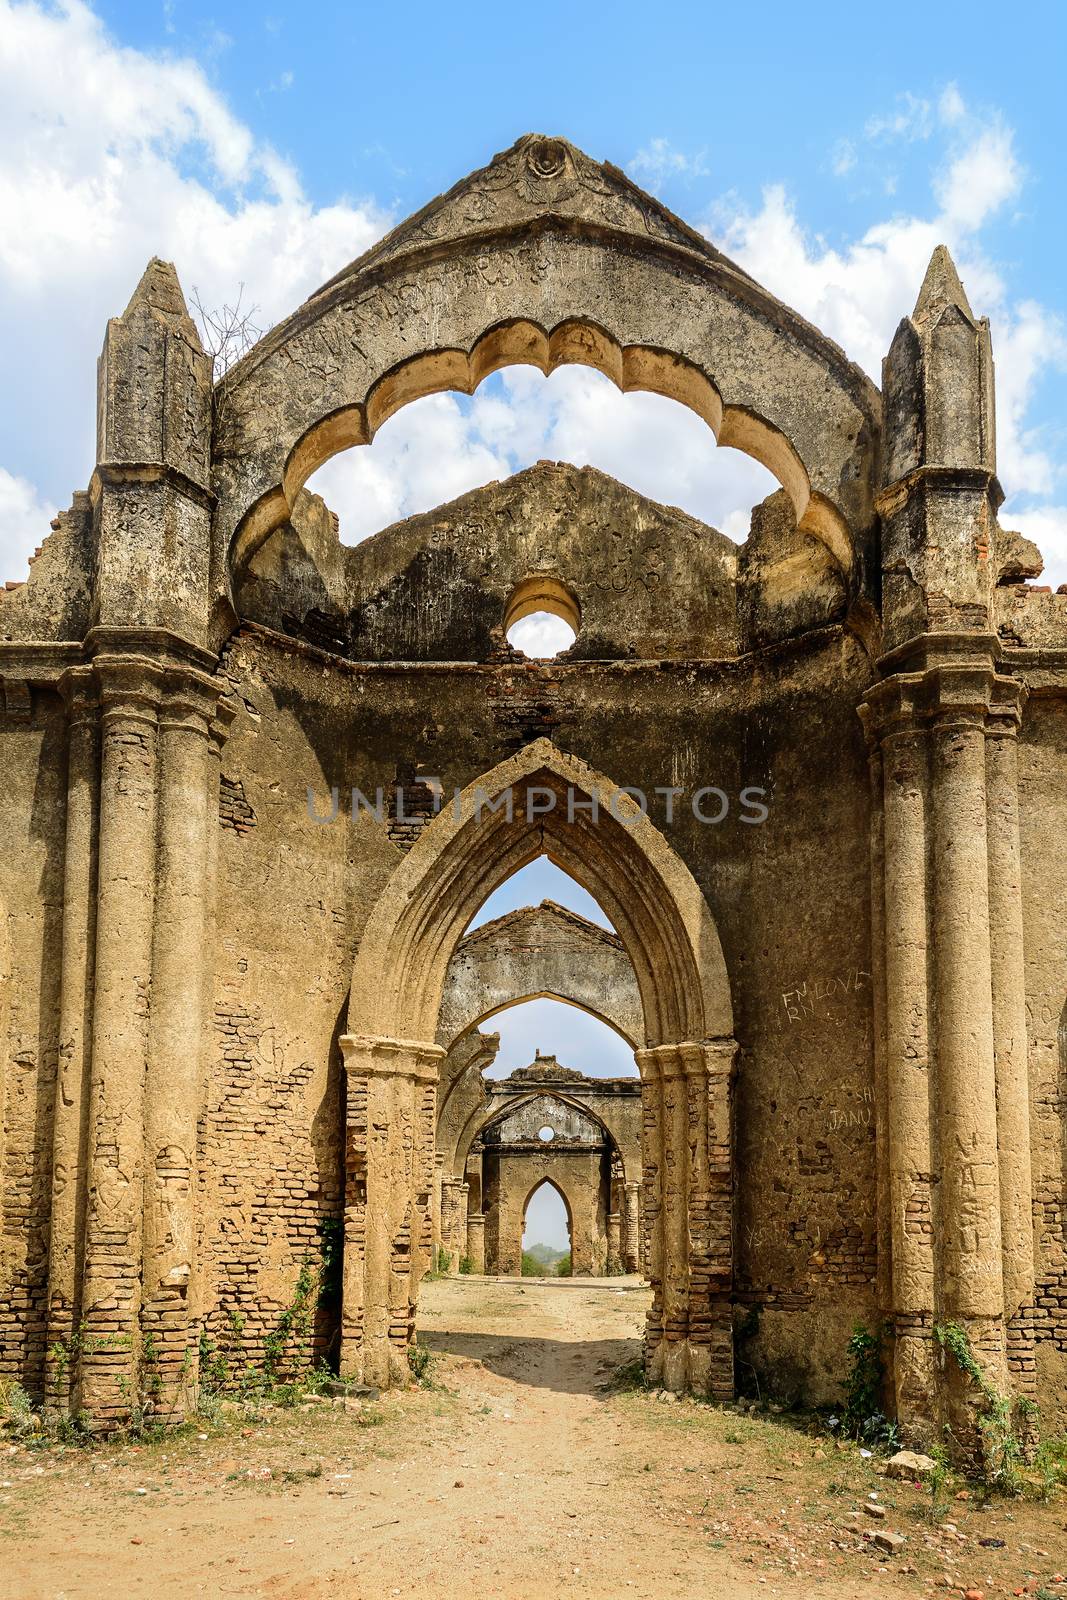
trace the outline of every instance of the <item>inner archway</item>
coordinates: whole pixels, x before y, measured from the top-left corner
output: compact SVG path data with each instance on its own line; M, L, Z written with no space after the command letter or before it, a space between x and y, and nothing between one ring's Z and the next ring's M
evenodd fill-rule
M631 795L541 738L467 788L430 822L389 879L367 924L353 972L348 1033L341 1041L349 1080L349 1168L346 1194L343 1368L383 1382L402 1371L417 1284L429 1252L435 1086L442 1048L434 1042L448 962L476 909L506 876L543 853L571 874L601 905L628 951L642 1002L644 1045L640 1052L653 1303L646 1340L650 1372L666 1386L732 1394L730 1085L735 1052L729 986L717 932L702 894L687 870ZM553 800L531 811L528 801L534 791Z
M561 1190L547 1177L535 1187L527 1198L523 1219L522 1248L522 1270L524 1276L570 1276L572 1265L572 1230L569 1209Z

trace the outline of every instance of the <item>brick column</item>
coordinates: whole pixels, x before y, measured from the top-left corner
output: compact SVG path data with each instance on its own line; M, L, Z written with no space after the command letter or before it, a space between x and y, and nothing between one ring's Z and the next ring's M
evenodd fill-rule
M434 1161L434 1175L432 1205L432 1245L435 1253L442 1243L442 1187L445 1159L444 1154L440 1151L436 1151Z
M987 725L986 768L989 851L989 902L998 1149L1003 1251L1004 1300L1010 1365L1016 1390L1029 1393L1037 1382L1033 1341L1034 1251L1028 1057L1018 801L1017 736L1026 691L1022 685L1000 681Z
M92 1018L91 981L93 958L99 715L95 678L90 668L76 668L65 674L60 684L68 709L68 752L58 1079L55 1099L49 1263L47 1402L49 1409L67 1411L78 1369L74 1337L80 1316L85 1210L85 1139L87 1134Z
M441 1180L441 1247L449 1255L448 1272L457 1272L461 1257L466 1253L467 1233L467 1213L469 1186L462 1177L446 1177Z
M935 1249L938 1257L937 1308L940 1317L962 1321L994 1382L1001 1382L1004 1365L1004 1291L997 1133L997 1101L993 1027L986 777L985 706L980 703L981 682L973 683L974 700L939 709L933 723L932 748L933 798L936 832L933 866L936 929L935 972L938 1028L935 1090L941 1170L935 1225Z
M346 1177L341 1373L381 1387L408 1381L407 1348L413 1336L417 1285L428 1263L432 1234L433 1145L437 1077L443 1050L436 1044L348 1035L341 1039L347 1076Z
M622 1212L609 1212L606 1221L606 1231L607 1265L609 1269L614 1268L617 1272L622 1264Z
M480 1275L485 1273L485 1217L483 1213L468 1212L467 1219L466 1253L469 1260L471 1273Z
M904 1429L925 1437L932 1412L935 1381L933 1365L934 1274L932 1189L935 1163L931 1150L927 860L929 832L929 754L927 729L916 722L907 703L893 706L894 718L882 740L884 840L885 1134L883 1145L889 1224L890 1319L894 1330L893 1372L898 1420Z
M624 1268L627 1273L637 1273L641 1271L641 1250L640 1205L641 1184L637 1182L625 1182L624 1192L621 1249Z
M181 1420L185 1397L196 1381L196 1338L190 1326L190 1298L196 1270L196 1133L202 1098L201 1029L205 1003L206 926L209 855L218 824L218 763L213 751L212 726L218 695L210 680L193 673L167 675L166 694L160 709L159 838L157 903L153 952L150 1054L145 1103L145 1184L142 1345L157 1411Z
M140 1378L139 1328L144 1200L144 1087L148 1061L148 1031L151 988L157 810L156 772L161 671L147 660L110 658L96 661L101 703L101 763L91 1083L87 1145L86 1235L79 1400L100 1427L124 1420L138 1399Z
M731 1039L666 1045L637 1052L645 1106L643 1125L646 1222L650 1223L653 1302L646 1331L646 1370L662 1387L728 1398L733 1396L732 1281L732 1171L730 1096L736 1043Z

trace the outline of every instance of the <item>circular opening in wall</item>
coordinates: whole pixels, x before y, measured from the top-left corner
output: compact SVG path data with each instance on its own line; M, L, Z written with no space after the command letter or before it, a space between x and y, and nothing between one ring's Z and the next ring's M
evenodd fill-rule
M571 590L557 578L549 574L534 574L522 580L514 589L505 608L504 629L509 644L532 659L551 659L574 645L581 623L581 614L578 602Z
M538 1133L538 1137L541 1141L546 1143L552 1141L555 1136L555 1130L551 1127L546 1125L541 1127Z

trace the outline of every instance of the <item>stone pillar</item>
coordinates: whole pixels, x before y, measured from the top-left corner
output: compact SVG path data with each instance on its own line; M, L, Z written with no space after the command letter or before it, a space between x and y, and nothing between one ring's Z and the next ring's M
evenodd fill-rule
M989 900L998 1147L1003 1253L1004 1300L1010 1363L1017 1388L1028 1391L1037 1380L1033 1344L1034 1248L1029 1100L1027 1012L1026 1008L1016 740L1025 696L1024 686L999 680L987 728L987 803L989 846Z
M947 1321L960 1322L990 1382L1005 1387L1005 1309L1026 1304L1032 1280L1032 1245L1028 1248L1029 1187L1024 1014L1015 779L1010 751L1019 689L995 673L1001 652L993 611L1002 540L996 514L1003 497L996 475L992 352L987 322L974 316L947 250L934 252L912 315L900 323L884 365L884 481L876 500L880 523L883 678L867 695L867 730L881 739L884 764L886 1140L879 1144L891 1214L892 1298L898 1417L906 1431L942 1437L942 1424L965 1449L977 1443L969 1410L975 1396L950 1356L925 1340Z
M145 1184L142 1345L157 1410L181 1419L186 1391L196 1383L196 1336L190 1326L189 1305L196 1264L196 1136L202 1098L201 1037L208 952L205 941L210 842L218 827L217 762L212 752L212 727L218 694L210 679L191 673L167 675L167 692L160 709L158 876L152 975L150 1053L145 1102Z
M882 1197L889 1214L889 1320L893 1330L893 1375L897 1419L903 1428L925 1438L932 1413L935 1379L933 1365L934 1276L932 1199L934 1164L931 1150L927 860L930 833L928 733L916 718L907 695L900 699L890 690L879 706L888 723L882 742L882 804L884 839L884 950L874 952L875 965L882 961L885 1002L885 1086Z
M446 1271L458 1272L459 1261L466 1251L466 1226L469 1186L462 1177L448 1177L441 1180L441 1244L449 1259Z
M54 1114L47 1340L47 1402L49 1409L68 1410L77 1363L74 1335L79 1322L84 1244L85 1194L84 1149L88 1119L92 1016L91 986L95 916L96 823L98 771L98 705L95 679L90 668L75 668L66 673L60 685L67 704L69 725L65 835L59 1062Z
M941 1175L934 1222L938 1260L937 1309L940 1317L961 1321L994 1382L1001 1379L1004 1360L1003 1314L1004 1296L997 1134L997 1105L993 1031L987 821L985 706L992 675L978 674L971 680L973 699L965 700L956 685L957 704L937 708L932 735L932 791L937 834L933 854L937 1036L935 1093Z
M479 1212L467 1212L466 1254L470 1263L471 1274L483 1275L485 1271L485 1216Z
M1025 686L1011 682L991 709L986 739L989 852L989 902L992 988L1005 1267L1005 1307L1010 1314L1029 1301L1033 1287L1033 1239L1031 1195L1027 1018L1026 1011L1016 738L1025 694Z
M79 1401L101 1427L124 1419L138 1399L141 1374L139 1345L144 1187L144 1087L148 1063L148 1026L151 989L157 811L156 780L159 700L163 673L145 659L97 659L101 704L101 763L91 1082L87 1152L86 1234Z
M214 1027L216 998L215 987L217 952L217 895L219 839L219 804L222 754L236 711L236 705L223 700L216 706L208 749L207 781L208 809L207 848L204 869L204 892L205 912L203 942L206 955L203 975L200 1029L200 1081L207 1086L214 1063L215 1039ZM188 1297L188 1314L190 1325L198 1327L204 1323L208 1308L214 1301L215 1285L207 1281L203 1261L191 1280ZM197 1217L197 1239L203 1232L203 1218ZM197 1350L194 1367L197 1384L200 1379Z
M622 1214L618 1212L609 1212L606 1221L607 1271L619 1271L622 1265Z
M342 1375L382 1387L408 1381L407 1348L413 1336L417 1285L428 1263L432 1234L432 1197L436 1085L443 1049L432 1043L347 1035L340 1040L347 1074L345 1222L341 1362Z
M631 1274L641 1272L640 1194L642 1186L637 1182L626 1182L624 1188L621 1247L622 1260L625 1271Z
M651 1278L654 1297L646 1332L646 1367L651 1379L666 1388L728 1398L733 1395L732 1288L732 1174L730 1096L736 1044L732 1039L661 1046L637 1052L645 1110L643 1125L646 1219L651 1225Z
M211 492L212 364L201 345L172 265L155 259L149 263L123 315L109 321L98 367L97 462L91 486L94 508L94 573L92 623L103 630L163 629L202 649L208 645L212 496Z
M436 1254L442 1243L442 1187L445 1157L441 1151L436 1151L434 1159L433 1214L432 1242L433 1246L434 1264L436 1268Z
M482 1151L482 1201L481 1210L485 1220L484 1231L484 1270L487 1275L500 1275L501 1225L501 1193L499 1156L489 1151Z

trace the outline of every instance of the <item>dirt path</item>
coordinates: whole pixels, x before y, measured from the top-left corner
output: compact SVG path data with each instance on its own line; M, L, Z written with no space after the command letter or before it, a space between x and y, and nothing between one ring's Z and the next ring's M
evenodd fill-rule
M986 1597L1029 1591L1066 1594L1067 1503L979 1510L969 1501L952 1504L949 1531L930 1524L927 1492L886 1481L853 1449L838 1450L774 1417L752 1417L608 1386L608 1373L637 1356L646 1291L627 1282L457 1280L423 1286L420 1341L437 1352L428 1387L390 1395L356 1410L320 1403L244 1417L176 1441L87 1451L10 1447L0 1466L0 1595L27 1600L93 1600L105 1596L264 1596L274 1600L414 1596L445 1600L537 1600L562 1593L591 1597L758 1596L908 1596L976 1589ZM886 1527L906 1534L905 1546L889 1557L862 1536ZM870 1494L888 1509L882 1521L859 1508ZM979 1538L1003 1538L1004 1548L979 1546Z

